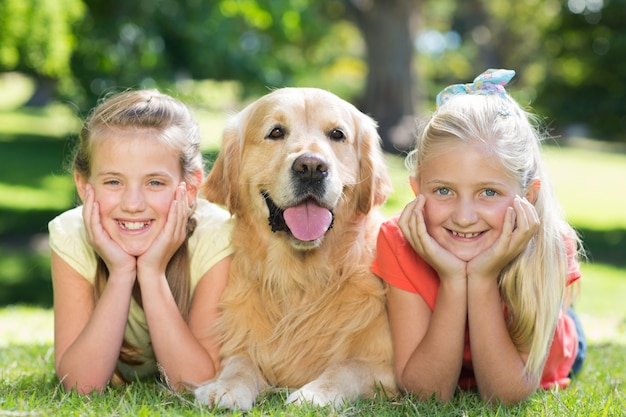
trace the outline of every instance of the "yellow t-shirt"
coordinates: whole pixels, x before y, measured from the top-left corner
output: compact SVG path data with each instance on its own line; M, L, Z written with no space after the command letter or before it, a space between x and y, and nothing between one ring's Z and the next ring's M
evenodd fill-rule
M231 244L232 218L228 212L214 204L199 198L194 215L197 221L197 225L188 243L190 258L191 297L199 281L208 270L222 259L233 253ZM85 227L82 216L82 205L63 213L49 222L49 241L51 249L88 281L94 283L97 261L96 254L87 242ZM143 353L137 358L144 363L135 367L118 362L121 371L127 379L142 378L156 373L157 369L144 312L132 298L125 335L125 339L134 346L139 348Z

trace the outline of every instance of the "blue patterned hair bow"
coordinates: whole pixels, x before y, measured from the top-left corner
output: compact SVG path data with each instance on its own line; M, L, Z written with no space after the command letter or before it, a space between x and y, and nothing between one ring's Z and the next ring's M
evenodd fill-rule
M475 78L473 83L463 84L457 84L451 85L445 88L437 95L436 100L437 108L443 105L453 96L467 94L479 94L490 95L494 94L507 95L504 87L515 75L515 70L497 69L489 69L484 72Z

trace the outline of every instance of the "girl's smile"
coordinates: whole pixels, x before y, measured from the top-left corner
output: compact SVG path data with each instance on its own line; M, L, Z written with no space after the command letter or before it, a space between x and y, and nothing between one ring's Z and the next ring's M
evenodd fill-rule
M451 230L450 229L450 233L454 236L464 239L471 239L476 237L480 235L483 232L471 233L462 233Z
M426 201L424 211L425 221L428 232L442 247L464 261L468 261L494 244L502 232L505 215L508 207L512 207L514 198L523 192L519 183L486 151L485 144L475 142L470 144L458 141L442 143L421 165L419 179L412 179L415 193L424 194Z
M126 221L118 220L118 223L122 229L129 231L139 231L148 227L149 227L152 222L151 220L147 221Z

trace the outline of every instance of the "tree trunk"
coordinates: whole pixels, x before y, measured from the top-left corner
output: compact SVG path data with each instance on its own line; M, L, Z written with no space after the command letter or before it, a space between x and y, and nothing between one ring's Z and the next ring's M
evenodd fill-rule
M349 16L356 24L363 36L367 51L368 73L365 93L358 104L361 110L369 114L378 121L384 151L396 153L407 149L413 142L414 109L412 64L414 56L413 14L417 9L417 0L343 0Z
M39 108L44 107L50 103L55 96L58 81L50 77L36 74L34 75L36 84L33 94L25 104L25 106Z

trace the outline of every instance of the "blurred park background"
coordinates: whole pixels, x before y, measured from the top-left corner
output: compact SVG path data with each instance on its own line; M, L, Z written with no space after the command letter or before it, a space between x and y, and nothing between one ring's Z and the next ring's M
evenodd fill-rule
M91 107L106 94L130 88L156 87L179 98L193 107L202 129L205 152L209 160L218 152L221 130L227 117L274 87L307 86L325 88L350 101L377 120L396 188L384 211L389 215L399 210L411 197L401 158L412 142L417 119L432 111L435 93L450 83L469 82L486 68L509 68L518 71L509 89L516 99L541 115L554 138L545 151L557 190L569 219L583 236L591 261L585 266L581 306L591 330L626 341L626 308L620 296L626 295L626 199L620 192L626 169L626 0L375 0L106 0L0 0L0 307L26 305L49 309L52 303L46 222L77 203L67 164L80 123Z

